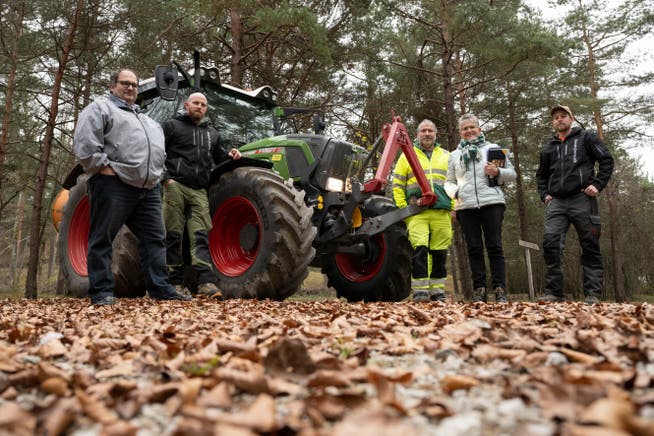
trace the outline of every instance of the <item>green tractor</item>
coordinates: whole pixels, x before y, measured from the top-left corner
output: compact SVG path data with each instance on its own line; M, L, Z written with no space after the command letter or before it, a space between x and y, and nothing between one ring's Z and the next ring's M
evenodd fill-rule
M339 296L351 301L400 301L410 294L411 250L403 218L419 212L435 199L423 175L423 203L398 210L389 198L380 195L398 147L413 154L404 126L398 121L386 126L387 146L375 179L364 185L357 180L365 173L369 156L364 148L322 134L323 120L314 114L314 133L282 134L295 114L310 110L277 107L275 91L266 86L248 92L219 82L217 69L200 68L197 56L192 76L177 64L157 67L156 76L140 83L138 103L149 116L160 122L173 117L190 93L200 90L207 95L209 106L207 116L224 138L228 138L242 153L243 159L226 162L214 169L208 194L213 227L209 235L210 250L220 289L227 298L285 299L299 290L311 266L319 267ZM65 287L70 295L85 296L88 288L86 261L89 221L89 207L86 195L86 178L78 164L63 184L65 190L55 207L61 210L59 246L60 265ZM115 240L113 266L117 296L142 296L145 292L135 239L125 227Z

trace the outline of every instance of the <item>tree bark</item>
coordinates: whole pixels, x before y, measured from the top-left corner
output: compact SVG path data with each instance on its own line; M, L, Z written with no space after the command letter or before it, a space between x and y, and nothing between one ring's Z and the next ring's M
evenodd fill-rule
M450 21L447 2L443 0L440 4L440 34L442 51L441 51L443 90L443 96L446 120L446 127L448 150L452 151L457 148L458 141L455 139L459 138L455 107L455 89L454 82L456 71L454 64L455 54L454 49L454 45L451 34L449 30ZM455 224L453 241L454 249L458 261L459 271L454 273L454 277L460 278L461 292L465 299L470 299L472 295L472 283L471 272L468 260L466 247L461 228L457 221Z
M10 56L10 61L9 70L7 76L7 84L5 96L5 102L0 139L0 174L4 174L3 169L8 146L9 136L9 129L11 122L13 96L16 86L16 73L18 61L18 44L22 34L24 14L25 10L25 4L21 3L18 11L19 15L16 18L15 29ZM2 177L0 176L0 200L2 199ZM4 204L1 200L0 204Z
M518 211L520 234L520 239L528 241L525 197L523 187L524 186L520 161L520 156L519 129L514 99L515 97L511 85L507 82L505 85L508 101L508 113L509 117L508 122L511 139L511 145L513 152L513 162L516 173L516 196Z
M17 288L17 282L20 278L20 271L22 268L21 256L22 256L21 248L22 240L22 229L24 220L25 196L23 192L19 192L16 210L13 235L12 247L11 251L12 253L10 265L10 289L13 290Z
M64 73L72 49L76 31L84 4L84 0L78 0L74 16L71 23L63 46L59 64L54 80L49 115L44 135L43 148L40 158L40 163L37 173L32 212L32 221L29 245L30 251L27 277L25 287L25 298L36 298L38 294L38 288L37 279L38 275L40 239L41 235L40 228L43 199L50 156L58 112L58 107Z
M244 74L244 68L243 64L244 50L243 31L241 17L239 11L233 8L230 11L230 17L232 41L232 54L230 62L230 68L231 84L237 86L242 86Z
M623 263L622 257L621 234L617 196L613 189L613 184L611 181L605 189L609 210L609 220L611 247L611 263L613 278L614 297L617 302L622 302L626 301L626 295L624 287L624 280L622 267ZM586 46L589 58L588 60L589 84L591 97L596 101L598 97L599 85L596 75L596 62L594 48L588 30L584 22L582 28L583 41ZM595 109L593 114L598 136L600 140L605 141L605 135L603 125L603 118L600 109Z
M56 232L53 232L50 239L49 243L49 247L48 264L46 275L46 279L50 279L53 275L54 270L56 261L56 254L57 236Z

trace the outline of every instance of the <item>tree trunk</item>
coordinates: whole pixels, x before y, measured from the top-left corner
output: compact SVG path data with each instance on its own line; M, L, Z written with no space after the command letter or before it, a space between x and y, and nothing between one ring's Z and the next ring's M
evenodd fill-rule
M244 71L243 61L244 53L243 31L241 17L239 11L233 8L230 11L230 17L232 41L232 54L230 63L230 67L231 84L237 86L242 86Z
M5 158L7 151L9 136L9 129L11 121L13 96L16 86L16 73L18 61L18 44L22 34L24 13L25 4L21 3L19 10L19 14L16 20L10 57L10 63L7 74L7 84L5 94L5 104L2 123L2 127L0 137L0 175L5 174L3 171ZM0 176L0 201L2 198L2 177ZM1 200L0 204L3 204Z
M10 266L10 289L14 290L15 289L20 278L20 272L22 265L20 259L22 255L21 249L22 239L22 230L24 219L25 197L22 191L18 195L18 199L16 208L12 246L12 254Z
M513 152L513 162L516 173L516 196L518 211L518 215L520 231L520 239L528 241L525 197L523 187L524 186L520 161L519 127L517 118L513 91L510 84L506 82L505 87L507 93L509 117L508 122L510 130L511 141L511 145Z
M43 144L43 148L40 158L40 163L37 174L32 212L32 221L29 245L30 251L27 277L25 287L25 298L36 298L38 294L37 276L38 276L41 218L43 199L50 156L58 112L59 97L65 69L68 62L80 16L84 5L84 0L78 0L74 17L71 23L63 46L59 64L54 80L48 121L46 125Z
M56 256L57 234L56 232L52 232L52 236L51 236L49 245L48 266L46 275L46 279L49 280L53 275L55 264Z
M453 64L455 57L453 46L452 37L449 31L449 16L446 2L442 1L440 4L440 13L441 23L440 32L442 50L441 55L443 73L443 93L446 121L447 125L446 127L448 150L452 151L457 147L458 141L455 139L459 137L455 108L455 88L453 84L456 70ZM461 291L465 299L470 299L472 294L472 281L470 268L466 251L465 244L460 225L456 223L454 231L453 245L458 261L459 270L456 276L460 279Z
M613 187L613 181L607 185L606 189L609 211L611 250L611 262L613 274L614 294L616 302L622 302L626 301L626 294L624 286L622 249L621 238L621 221L619 217L619 208L616 199L618 197L615 193Z
M626 299L622 266L621 232L617 200L617 196L612 187L613 183L609 183L605 190L609 208L609 225L610 229L611 251L614 295L616 302L624 302ZM591 97L596 101L598 97L599 85L596 75L596 62L594 48L585 23L582 25L583 39L587 49L589 58L588 60L589 84ZM603 127L603 121L600 109L595 109L593 114L598 136L600 140L605 141L605 135Z

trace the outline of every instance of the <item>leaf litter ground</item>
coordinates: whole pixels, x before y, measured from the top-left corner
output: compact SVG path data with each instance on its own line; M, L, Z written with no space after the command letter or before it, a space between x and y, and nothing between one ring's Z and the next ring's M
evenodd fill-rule
M117 434L161 435L172 434L409 435L441 434L456 435L654 435L654 305L606 304L591 306L579 303L533 304L397 303L353 304L340 301L294 302L231 300L223 302L199 298L191 302L162 302L145 299L121 300L112 307L91 307L85 299L3 300L0 310L0 434Z

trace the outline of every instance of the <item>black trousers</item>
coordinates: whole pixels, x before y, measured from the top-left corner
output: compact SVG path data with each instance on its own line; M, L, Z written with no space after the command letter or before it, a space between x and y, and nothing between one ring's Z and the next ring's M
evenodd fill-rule
M567 232L571 224L575 227L582 250L581 261L583 272L583 287L585 295L600 297L603 284L603 265L600 244L601 225L598 210L597 199L581 192L573 196L565 198L553 198L546 206L544 228L543 254L546 268L545 283L545 289L546 293L563 297L563 279L562 260Z
M458 210L457 218L461 224L467 247L468 256L470 264L474 288L487 287L486 269L484 255L484 244L488 255L491 277L492 288L501 287L506 288L506 270L502 242L502 225L505 208L504 204L494 204L479 208Z
M152 295L164 295L175 291L169 283L165 263L165 233L161 205L161 196L159 184L151 189L138 188L125 184L116 176L96 174L89 179L90 224L87 260L90 286L89 295L94 301L114 294L114 278L111 270L112 258L112 243L122 225L126 225L138 240L139 253L148 291Z

